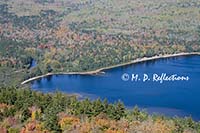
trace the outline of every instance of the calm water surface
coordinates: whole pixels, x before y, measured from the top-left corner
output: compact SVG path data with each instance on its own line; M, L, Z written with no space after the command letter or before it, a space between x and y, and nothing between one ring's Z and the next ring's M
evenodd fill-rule
M149 113L157 113L164 114L170 116L192 116L195 120L200 120L200 56L183 56L171 58L155 60L116 68L108 70L106 70L104 75L95 76L89 75L56 75L45 78L38 80L32 82L32 89L37 90L44 92L53 92L57 90L68 93L79 93L84 97L88 97L92 99L95 99L99 97L102 99L107 98L109 102L113 102L119 100L123 101L128 108L137 105L142 108L146 109ZM152 75L155 74L161 75L162 73L166 73L167 75L171 75L176 74L180 76L186 76L190 77L188 81L165 81L161 84L160 82L153 82ZM131 81L132 74L137 74L141 81ZM122 81L122 75L126 72L129 76L129 81ZM147 74L151 80L143 82L143 74Z

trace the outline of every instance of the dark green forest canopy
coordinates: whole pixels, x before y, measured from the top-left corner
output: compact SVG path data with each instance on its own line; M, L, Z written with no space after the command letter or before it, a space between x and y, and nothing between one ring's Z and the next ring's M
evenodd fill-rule
M148 57L156 55L180 53L181 52L200 52L200 8L200 4L199 0L187 1L159 0L146 0L142 2L138 0L131 1L127 0L122 1L118 0L103 1L93 0L86 0L82 1L78 0L48 0L44 1L38 0L2 0L0 4L0 70L9 69L12 74L8 73L2 77L17 77L18 73L23 72L20 77L21 81L31 77L52 72L70 72L78 71L78 72L94 70L100 68L123 63L128 62L137 58ZM30 64L33 59L37 62L37 66L30 69ZM14 79L10 78L11 82Z
M123 103L119 101L113 104L109 104L107 100L102 100L98 99L93 101L89 100L90 99L79 100L74 96L72 96L58 92L52 94L48 93L46 94L39 92L33 91L27 88L23 89L12 87L1 87L0 90L0 131L17 132L15 133L22 132L57 132L78 132L82 133L87 131L94 132L107 132L111 131L115 133L132 132L155 132L157 131L166 133L170 132L181 133L190 131L193 132L200 132L200 123L192 120L192 118L177 118L179 117L169 118L164 116L156 115L149 115L145 112L135 107L129 110L124 107Z

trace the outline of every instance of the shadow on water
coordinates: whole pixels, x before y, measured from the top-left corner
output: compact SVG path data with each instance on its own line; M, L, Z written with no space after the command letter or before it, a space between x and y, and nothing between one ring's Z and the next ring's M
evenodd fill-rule
M50 75L46 77L47 81L50 82L51 82L51 80L53 77L53 75Z

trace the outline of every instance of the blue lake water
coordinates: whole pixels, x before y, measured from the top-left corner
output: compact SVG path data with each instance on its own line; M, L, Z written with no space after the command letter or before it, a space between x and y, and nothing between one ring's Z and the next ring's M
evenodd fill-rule
M40 79L32 82L32 89L37 90L44 92L53 92L57 90L68 93L76 93L80 94L84 97L88 97L92 99L95 99L99 97L102 99L107 98L109 102L114 102L119 100L123 101L126 107L130 108L136 105L147 110L148 112L153 113L158 113L163 114L169 116L192 116L195 120L200 120L200 56L182 56L180 57L176 57L164 59L154 60L126 66L114 68L106 71L104 75L56 75ZM169 76L175 74L178 76L190 77L188 81L184 80L174 81L163 81L163 83L158 82L152 79L154 74L160 75L164 73ZM149 80L143 82L144 74L148 75ZM134 76L138 75L137 82L136 79L132 80L132 73ZM126 76L122 78L122 74L126 73Z
M37 64L36 60L32 59L30 64L29 69L30 69L37 66Z

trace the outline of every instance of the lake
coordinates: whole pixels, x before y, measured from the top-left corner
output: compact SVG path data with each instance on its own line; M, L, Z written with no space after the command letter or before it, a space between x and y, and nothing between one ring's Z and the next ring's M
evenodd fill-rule
M71 94L76 93L80 94L82 98L87 97L91 99L101 98L102 99L106 98L112 103L121 99L127 108L131 108L136 105L150 113L156 113L163 114L169 116L178 116L182 117L187 116L192 116L196 120L200 120L200 56L196 55L190 56L184 56L148 61L144 62L116 68L105 70L105 74L99 75L57 75L51 76L34 81L32 81L32 89L44 92L53 92L57 90Z

